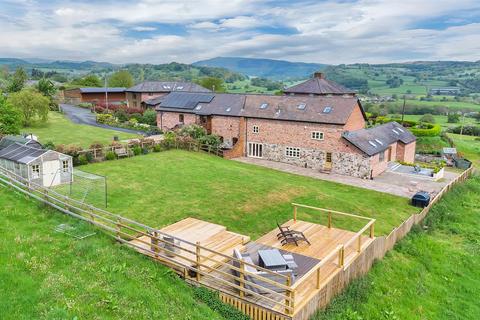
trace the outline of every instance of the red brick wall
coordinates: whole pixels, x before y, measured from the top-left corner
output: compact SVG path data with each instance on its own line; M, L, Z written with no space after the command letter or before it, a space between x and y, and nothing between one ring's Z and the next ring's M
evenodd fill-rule
M82 93L82 102L93 102L91 103L98 102L105 102L105 93ZM118 102L125 101L126 97L124 92L120 93L116 92L117 93L108 93L108 99L109 103L112 102Z
M413 142L406 145L400 142L398 143L397 160L410 163L414 163L415 157L416 141Z
M142 102L146 100L147 100L168 94L169 93L163 92L143 93L130 92L126 92L126 99L128 102L128 106L132 108L141 108L142 106Z
M255 119L249 118L247 122L247 141L282 145L296 147L318 149L330 152L337 152L360 153L358 149L352 146L344 139L341 136L344 130L342 126L337 125L306 123L290 121ZM311 138L312 131L320 131L324 133L324 140L315 140ZM253 126L259 126L259 133L253 133Z
M352 131L362 129L364 128L366 123L362 113L359 105L357 105L357 106L352 113L347 121L347 122L344 127L345 130Z
M182 114L184 115L184 124L187 125L193 124L197 123L197 118L195 114L188 113L170 112L166 112L160 113L161 112L157 113L157 126L161 129L165 131L167 131L173 129L176 125L180 124L179 119L179 115Z
M234 138L239 138L240 134L240 117L215 116L212 116L212 134L214 134L222 137L226 140L230 140Z
M246 120L243 116L242 118L239 118L239 129L240 135L239 135L237 143L234 145L232 149L224 151L224 158L229 159L244 156L245 154L245 147L246 143L245 138Z

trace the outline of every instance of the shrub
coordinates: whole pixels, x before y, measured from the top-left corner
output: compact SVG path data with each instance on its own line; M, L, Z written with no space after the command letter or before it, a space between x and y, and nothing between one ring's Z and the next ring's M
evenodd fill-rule
M86 154L81 154L80 156L79 154L78 161L78 165L85 165L89 163L88 159L87 158Z
M143 147L142 150L142 154L148 154L149 153L149 149L147 147Z
M430 114L426 114L422 116L419 120L421 122L422 122L433 123L431 124L435 123L435 117L434 119L433 115Z
M429 137L435 136L439 136L441 133L441 126L437 124L433 124L425 123L425 124L414 127L409 128L410 131L416 136L431 136Z
M107 124L113 122L113 116L110 114L98 114L97 113L96 118L97 123L103 124Z
M116 154L112 151L108 151L105 156L105 159L108 160L115 160L116 158Z
M209 289L202 287L193 287L195 297L207 305L213 310L217 312L226 319L237 320L246 320L250 319L250 318L232 306L224 303L220 300L218 292L209 290Z
M194 124L190 124L192 125L185 126L180 130L179 134L183 136L188 136L194 139L198 139L205 136L206 134L206 129L201 126Z
M220 137L215 135L207 135L199 139L199 141L200 143L208 145L212 147L217 148L220 146L221 142Z
M136 122L142 122L143 118L142 114L138 113L132 113L134 114L130 114L129 120L135 119L136 120L138 121Z
M43 145L44 149L53 150L55 150L56 149L55 144L51 141L49 141L44 144Z
M114 112L115 119L116 117L119 122L124 122L129 120L129 118L127 112L123 109L118 109L118 110Z
M133 147L132 150L135 156L137 156L141 154L142 152L142 148L139 146L137 145Z
M448 116L447 122L450 123L458 123L460 120L460 115L456 113L449 113Z
M154 145L153 150L153 152L161 152L162 150L162 148L160 144L156 144L158 145Z
M89 109L93 107L93 104L91 103L85 102L83 102L77 105L80 107Z
M449 130L447 131L458 134L462 133L463 135L480 136L480 128L479 126L471 125L467 125L465 126L458 126L451 128L447 129Z
M153 126L157 126L157 115L156 111L152 110L149 110L145 111L141 120L139 119L140 122Z

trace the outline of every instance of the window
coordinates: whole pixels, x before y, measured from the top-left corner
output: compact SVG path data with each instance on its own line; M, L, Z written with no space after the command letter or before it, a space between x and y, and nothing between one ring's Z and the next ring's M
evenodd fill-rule
M254 134L255 133L259 133L259 127L255 125L254 125L252 130Z
M179 114L179 122L183 124L184 122L184 115L183 114Z
M326 155L326 162L328 163L332 163L332 154L331 152L327 152Z
M285 151L285 155L288 157L294 157L299 158L300 156L300 150L299 148L291 147L286 147Z
M302 103L298 105L297 108L297 109L301 110L305 110L306 106L306 104L304 103Z
M40 176L40 166L38 165L32 165L32 178L34 179L38 179Z
M153 92L149 92L148 95L149 96L153 96Z
M331 112L333 108L330 106L326 106L323 111L323 113L327 113L325 114L331 113Z
M268 103L263 103L260 105L260 109L266 109L268 107Z
M62 171L65 172L69 172L69 161L67 160L63 160L62 163Z
M322 140L324 139L324 135L323 132L315 131L314 130L311 134L311 138L315 140Z
M382 162L385 160L385 151L383 151L379 153L379 161Z

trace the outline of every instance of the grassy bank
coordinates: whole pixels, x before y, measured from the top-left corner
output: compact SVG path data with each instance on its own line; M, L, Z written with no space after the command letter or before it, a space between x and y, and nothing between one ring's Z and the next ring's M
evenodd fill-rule
M57 225L67 223L76 227L82 232L99 232L86 224L53 210L49 210L30 200L3 187L0 188L0 318L4 320L15 319L200 319L221 319L217 314L195 299L194 291L168 269L125 247L119 245L106 235L100 234L81 240L53 231Z
M476 140L480 137L469 136L456 134L451 134L447 134L452 138L457 149L457 151L461 152L468 159L473 162L474 166L480 167L480 140Z
M120 140L129 139L138 137L138 135L100 128L87 125L76 124L72 122L62 114L55 112L50 112L48 120L46 123L36 123L29 127L23 128L21 132L32 133L40 138L38 139L43 143L51 141L56 145L61 144L76 144L85 147L89 147L92 143L97 142L104 144L110 144L113 140L113 136L118 136Z
M225 225L231 230L249 235L255 238L275 228L275 221L281 222L293 218L291 202L296 202L378 218L376 229L378 233L388 233L417 209L408 205L408 199L364 189L285 173L257 166L249 165L200 153L174 150L126 159L87 165L79 169L107 176L108 184L109 210L135 219L153 227L164 226L190 216ZM299 219L326 224L326 217L317 213L299 211ZM361 225L360 221L336 219L334 224L348 228L357 228Z
M327 319L331 320L350 319L354 320L367 319L480 319L480 306L477 301L480 294L480 232L478 228L480 221L480 206L477 198L480 193L480 178L476 177L465 184L457 187L431 210L425 222L426 228L416 228L403 240L381 261L377 263L365 277L353 283L344 294L335 299L327 310L316 315L314 320Z

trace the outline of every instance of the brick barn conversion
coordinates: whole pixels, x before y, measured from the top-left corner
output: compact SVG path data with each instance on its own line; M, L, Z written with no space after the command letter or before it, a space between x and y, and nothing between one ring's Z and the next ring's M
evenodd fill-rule
M172 130L184 125L197 124L202 125L209 133L222 137L226 157L232 158L244 156L288 163L320 171L341 174L363 178L373 178L386 170L389 161L397 161L414 162L416 140L412 134L398 123L392 122L377 127L366 129L366 116L361 104L354 92L326 79L321 73L316 73L313 78L305 82L284 90L284 95L279 96L260 94L234 94L202 92L174 92L145 101L146 106L155 108L157 112L157 125L163 130Z

